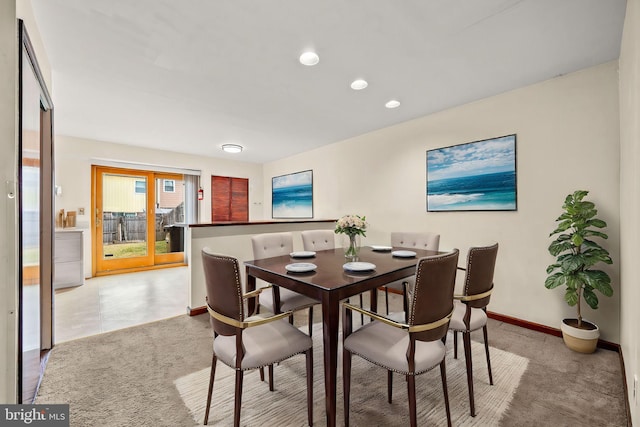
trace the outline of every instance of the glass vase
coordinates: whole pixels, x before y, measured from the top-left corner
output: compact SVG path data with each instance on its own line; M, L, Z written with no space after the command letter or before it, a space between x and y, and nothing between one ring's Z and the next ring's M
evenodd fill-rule
M357 235L348 235L348 242L346 247L345 245L345 257L353 261L357 258L359 250L359 244Z

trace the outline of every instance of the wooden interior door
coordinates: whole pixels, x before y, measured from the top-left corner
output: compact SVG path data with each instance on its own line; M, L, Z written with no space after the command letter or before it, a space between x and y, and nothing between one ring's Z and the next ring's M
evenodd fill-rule
M245 222L249 220L248 209L248 179L244 178L240 178L217 176L211 176L211 188L212 222L226 222L230 221Z

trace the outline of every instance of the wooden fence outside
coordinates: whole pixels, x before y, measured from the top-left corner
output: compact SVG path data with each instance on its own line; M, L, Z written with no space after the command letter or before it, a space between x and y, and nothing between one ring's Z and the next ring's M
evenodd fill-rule
M117 216L110 212L104 212L103 217L103 244L146 241L146 224L147 220L146 215L143 214L135 217ZM155 241L165 240L167 236L166 226L184 221L183 207L179 206L169 212L155 215Z

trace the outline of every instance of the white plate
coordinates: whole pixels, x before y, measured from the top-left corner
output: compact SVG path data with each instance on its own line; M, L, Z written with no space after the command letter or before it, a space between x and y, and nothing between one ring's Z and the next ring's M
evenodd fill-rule
M415 257L416 255L416 253L412 251L404 250L397 250L392 252L392 255L398 257Z
M290 253L290 257L297 258L305 258L314 257L316 254L316 252L312 251L296 251L298 252L294 252Z
M370 271L375 269L376 265L371 263L365 262L350 262L343 265L343 269L347 271Z
M285 266L285 269L290 272L307 272L314 271L317 267L315 264L311 263L293 263Z
M389 251L393 248L391 246L373 245L371 245L372 250L375 251Z

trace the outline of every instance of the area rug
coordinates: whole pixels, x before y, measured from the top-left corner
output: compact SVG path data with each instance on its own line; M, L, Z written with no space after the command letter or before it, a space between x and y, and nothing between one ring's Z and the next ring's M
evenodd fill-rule
M453 358L452 336L448 338L446 362L448 386L453 426L498 426L501 417L506 411L529 362L527 358L494 348L490 348L494 385L489 385L483 343L472 342L476 411L477 417L470 417L464 354L461 340L457 359ZM241 426L307 426L305 360L304 355L297 355L275 367L275 392L269 392L267 382L261 382L257 370L245 374L242 399ZM387 403L386 388L387 372L354 355L352 363L352 377L350 421L353 426L392 426L409 424L406 383L403 377L394 375L393 404ZM446 422L440 370L436 369L416 377L418 421L421 425L446 426ZM219 362L217 368L208 425L219 426L232 425L234 402L234 370ZM174 383L185 404L191 413L196 423L203 423L210 369L206 368L178 378ZM321 325L314 325L314 426L326 426L325 411ZM337 423L342 426L344 417L342 394L341 354L339 354L337 413Z

